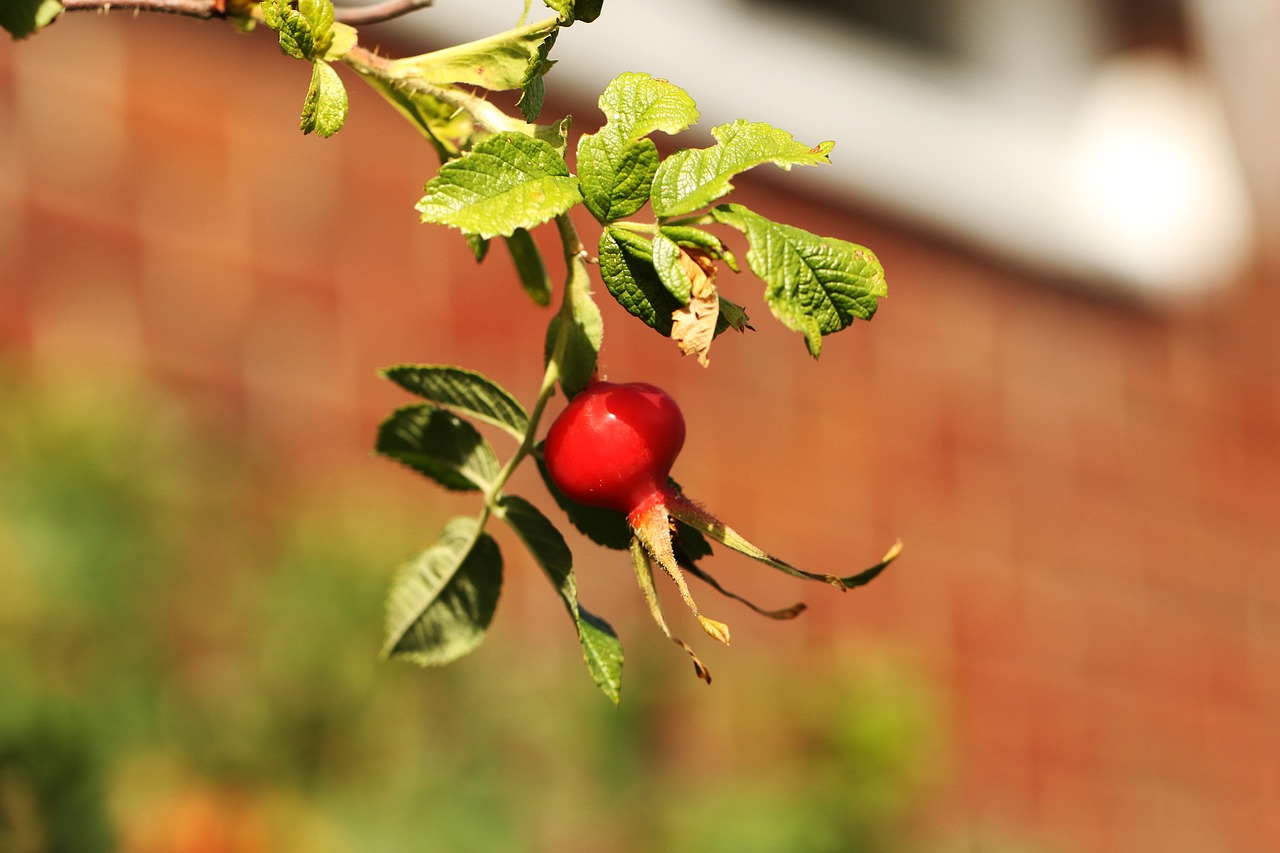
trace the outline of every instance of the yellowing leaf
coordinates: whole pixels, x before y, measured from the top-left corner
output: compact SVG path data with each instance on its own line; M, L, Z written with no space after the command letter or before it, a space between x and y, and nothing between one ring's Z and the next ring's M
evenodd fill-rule
M390 63L390 75L396 79L437 84L459 83L478 86L492 90L514 90L528 84L530 64L546 59L539 54L544 42L555 37L560 23L555 17L540 22L476 41L447 48L426 54L399 59Z
M313 61L311 84L305 99L300 124L300 128L305 135L315 131L321 137L330 137L340 129L345 121L348 108L348 96L340 78L330 64L322 60Z

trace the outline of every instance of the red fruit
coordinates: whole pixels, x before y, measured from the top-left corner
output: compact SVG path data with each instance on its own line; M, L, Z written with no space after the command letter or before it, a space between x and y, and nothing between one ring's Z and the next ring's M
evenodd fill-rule
M544 459L550 479L568 499L584 505L607 508L626 513L630 527L643 548L674 580L682 597L705 631L725 644L729 642L728 626L700 614L685 581L673 548L671 514L712 523L719 523L668 485L669 472L685 440L685 421L675 401L661 389L645 383L618 384L595 380L574 399L551 425L544 446ZM694 657L697 674L709 681L709 673L685 643L671 637ZM658 625L671 636L661 618Z
M553 423L545 440L544 457L550 478L567 498L578 503L625 512L635 526L635 515L666 500L670 470L683 445L686 433L683 417L675 401L661 389L645 383L613 383L596 380L574 398Z

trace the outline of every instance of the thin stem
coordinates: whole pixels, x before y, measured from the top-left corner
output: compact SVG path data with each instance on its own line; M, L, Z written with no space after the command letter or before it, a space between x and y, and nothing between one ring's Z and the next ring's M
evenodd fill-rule
M692 226L717 224L715 217L709 213L703 213L669 220L661 223L662 225L671 226Z
M530 413L528 425L520 445L495 478L486 492L484 500L485 508L482 512L482 525L489 512L495 509L503 488L520 463L533 451L538 433L538 428L547 404L554 395L556 385L560 379L560 364L567 346L572 325L572 291L576 277L585 274L585 250L568 215L564 213L555 219L562 241L566 266L566 279L559 316L560 322L535 403Z
M63 0L62 5L65 11L107 11L118 9L178 15L205 20L225 18L238 12L236 8L228 9L228 0ZM381 23L403 16L432 5L435 0L382 0L368 5L335 8L334 20L353 26ZM248 3L233 4L239 7L239 14L249 14Z
M225 0L62 0L63 9L70 12L81 11L99 11L106 12L112 9L121 9L180 15L204 20L227 17Z
M336 7L334 17L335 21L354 26L359 26L385 22L432 5L435 0L383 0L366 6Z

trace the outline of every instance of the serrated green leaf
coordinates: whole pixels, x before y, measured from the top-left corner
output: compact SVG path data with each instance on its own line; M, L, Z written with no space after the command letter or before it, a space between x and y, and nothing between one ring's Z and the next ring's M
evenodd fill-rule
M672 324L672 313L683 305L666 288L654 268L653 251L649 240L625 229L610 225L602 233L598 249L599 266L601 277L610 293L627 311L664 336L670 336Z
M313 52L307 54L306 59L313 59L324 55L329 48L332 41L332 30L334 23L334 8L332 0L298 0L298 12L307 23L314 44Z
M542 110L545 100L545 83L542 77L538 76L533 79L522 89L522 93L517 103L522 115L526 121L534 121Z
M64 7L56 0L5 0L0 5L0 27L9 32L14 40L22 39L51 23L60 15Z
M503 429L517 439L522 440L529 424L529 417L524 407L508 392L496 383L477 372L458 367L444 365L406 364L382 369L381 375L405 390L441 406L447 407Z
M668 81L637 72L623 72L608 84L598 101L599 106L606 117L606 126L611 128L621 140L634 141L658 131L674 135L696 123L699 114L695 103L686 91Z
M718 335L730 329L741 332L754 329L750 324L748 315L744 307L721 296L719 300L719 312L717 320L717 326L715 334Z
M878 299L887 295L883 268L873 253L864 247L834 238L821 237L795 227L773 222L741 205L727 204L711 211L716 220L745 232L751 245L746 257L751 270L766 282L765 298L775 316L789 328L804 334L809 351L816 358L820 353L822 336L842 330L851 324L855 318L869 320L875 313Z
M424 197L417 204L422 221L447 225L485 237L510 236L517 228L528 228L547 221L571 208L581 200L577 179L571 176L563 159L550 145L519 133L504 132L479 141L468 154L443 165L438 175L426 185Z
M655 213L661 218L684 215L709 205L732 190L731 178L756 166L771 163L787 170L793 166L827 163L832 144L826 142L812 149L798 142L788 133L766 124L739 120L711 130L718 144L704 149L687 149L674 153L661 164L655 177L651 199Z
M545 42L554 40L560 24L555 17L482 39L429 53L395 60L389 64L388 74L398 80L430 83L440 85L457 83L476 86L495 91L523 89L538 75L546 58Z
M306 60L314 50L314 44L309 30L295 24L302 20L299 16L296 21L290 20L281 28L279 35L279 43L283 52L297 59ZM296 17L296 11L290 10Z
M263 0L261 7L267 25L278 32L280 48L287 54L295 58L309 61L317 54L314 34L310 22L296 9L283 0Z
M622 660L622 647L610 624L586 611L578 601L576 579L573 572L571 552L559 531L536 507L518 496L507 495L499 502L499 511L528 548L561 597L576 627L586 663L596 685L617 705L620 698Z
M268 27L278 31L281 27L291 7L287 0L261 0L259 8Z
M343 126L347 114L348 102L346 90L335 70L324 60L316 60L312 65L311 83L305 100L299 127L305 135L315 131L321 137L330 137Z
M634 214L648 201L650 190L660 159L656 145L650 140L626 141L612 130L606 129L599 133L581 136L577 150L577 164L581 189L586 206L597 220L605 224Z
M579 603L577 625L586 663L598 687L617 706L620 702L620 697L623 657L622 646L614 629L608 622L592 613Z
M550 304L551 294L551 285L541 253L527 230L520 228L505 240L525 291L535 304L545 306Z
M545 101L545 83L544 78L555 62L549 59L549 55L558 35L558 28L539 45L536 55L529 60L524 76L520 82L521 96L516 103L526 121L531 122L535 121L541 112Z
M693 101L685 91L670 83L641 73L627 72L612 80L598 101L607 123L598 133L585 135L579 140L577 161L585 202L595 217L604 224L634 214L647 201L659 160L656 144L644 137L653 132L677 133L696 122L698 113Z
M437 666L449 663L471 652L483 641L495 611L502 585L502 559L497 544L480 529L476 518L458 517L448 523L437 543L402 568L393 580L386 604L386 636L382 656L406 660L425 666Z
M492 448L475 427L452 413L430 404L414 404L397 409L380 425L375 446L376 452L399 462L451 490L465 491L489 488L499 471L498 459Z
M540 444L537 459L538 469L549 492L575 528L599 545L616 550L625 550L630 546L632 532L623 513L603 508L586 506L568 500L551 479L541 452Z

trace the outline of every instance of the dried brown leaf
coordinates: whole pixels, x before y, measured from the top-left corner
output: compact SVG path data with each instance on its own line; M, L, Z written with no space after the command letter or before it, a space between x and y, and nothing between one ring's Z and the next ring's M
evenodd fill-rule
M709 350L714 337L719 313L719 298L715 283L716 268L714 259L700 250L681 247L680 262L682 270L691 283L691 294L689 303L673 312L671 337L677 344L684 355L695 355L702 366L709 366Z

